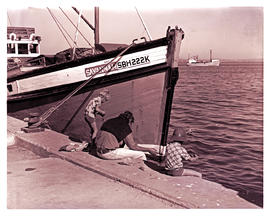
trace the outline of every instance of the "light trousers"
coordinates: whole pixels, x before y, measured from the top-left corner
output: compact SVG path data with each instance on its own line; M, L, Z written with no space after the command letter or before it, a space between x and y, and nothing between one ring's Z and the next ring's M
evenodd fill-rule
M127 158L137 159L146 160L146 156L144 152L140 151L133 150L126 148L118 148L114 150L104 154L98 153L96 154L100 157L104 159L111 160L115 160Z

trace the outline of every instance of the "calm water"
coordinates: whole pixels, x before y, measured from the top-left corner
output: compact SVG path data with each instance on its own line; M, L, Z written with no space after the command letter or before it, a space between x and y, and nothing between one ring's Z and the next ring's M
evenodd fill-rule
M186 163L186 167L194 169L201 172L206 179L220 183L227 187L238 191L240 196L262 207L263 201L263 63L224 63L219 68L203 67L192 67L180 66L180 78L176 86L171 117L171 128L179 126L193 129L193 135L189 137L190 143L185 146L191 148L201 157L197 162Z

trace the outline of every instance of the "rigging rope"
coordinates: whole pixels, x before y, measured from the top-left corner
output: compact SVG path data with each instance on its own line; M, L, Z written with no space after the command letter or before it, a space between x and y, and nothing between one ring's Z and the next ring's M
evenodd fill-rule
M77 48L75 48L77 45L78 31L81 17L82 13L82 10L80 10L79 16L76 28L75 36L74 40L74 44L72 58L73 60L75 57L75 49Z
M121 59L123 54L131 47L136 43L134 42L138 39L134 39L133 42L109 62L105 65L99 70L95 73L91 75L89 79L84 82L80 85L74 90L70 93L62 100L55 106L52 107L40 116L40 121L32 125L35 126L40 126L50 115L67 101L74 95L91 81L95 76L103 71L103 69L107 67L108 65L112 67L108 70L107 71L104 76L106 76L115 66ZM115 61L114 63L112 62ZM119 60L116 60L117 59Z
M152 38L149 31L148 30L144 21L141 15L135 6L135 9L141 21L148 36L151 42L152 40Z
M49 8L47 7L48 10L53 19L61 32L68 44L69 44L70 48L72 48L72 46L66 37L63 31L64 30L66 33L71 39L72 40L71 36L69 35L57 19L53 14ZM61 26L63 29L62 31Z
M83 38L94 51L94 48L84 35L83 35L79 29L78 30L78 31ZM62 9L60 6L59 8L66 17L75 28L76 28L76 26L68 16Z

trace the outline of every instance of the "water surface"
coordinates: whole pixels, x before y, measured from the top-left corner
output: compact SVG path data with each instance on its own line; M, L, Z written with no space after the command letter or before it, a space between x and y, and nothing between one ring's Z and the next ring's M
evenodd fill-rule
M232 63L224 63L219 67L192 67L180 66L180 77L176 86L171 117L171 121L170 132L175 127L181 126L193 129L193 136L189 137L190 142L186 147L191 148L199 154L200 158L197 162L189 163L185 166L201 172L206 179L220 183L227 187L238 191L240 196L260 206L263 204L263 63L247 63L234 62Z

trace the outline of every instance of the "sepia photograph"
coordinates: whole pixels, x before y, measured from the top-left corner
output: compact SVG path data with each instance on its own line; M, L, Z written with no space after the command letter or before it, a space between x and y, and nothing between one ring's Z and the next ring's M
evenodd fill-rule
M265 8L262 0L212 5L212 1L201 2L197 5L180 1L169 1L165 4L120 1L110 2L90 1L59 3L36 1L24 2L12 1L2 10L4 18L2 36L6 42L1 67L8 72L2 81L4 113L6 119L4 133L5 164L1 173L6 184L5 207L5 213L18 210L85 210L126 210L157 210L172 210L176 216L184 209L201 210L265 210L264 167L265 148L264 139L264 60Z

